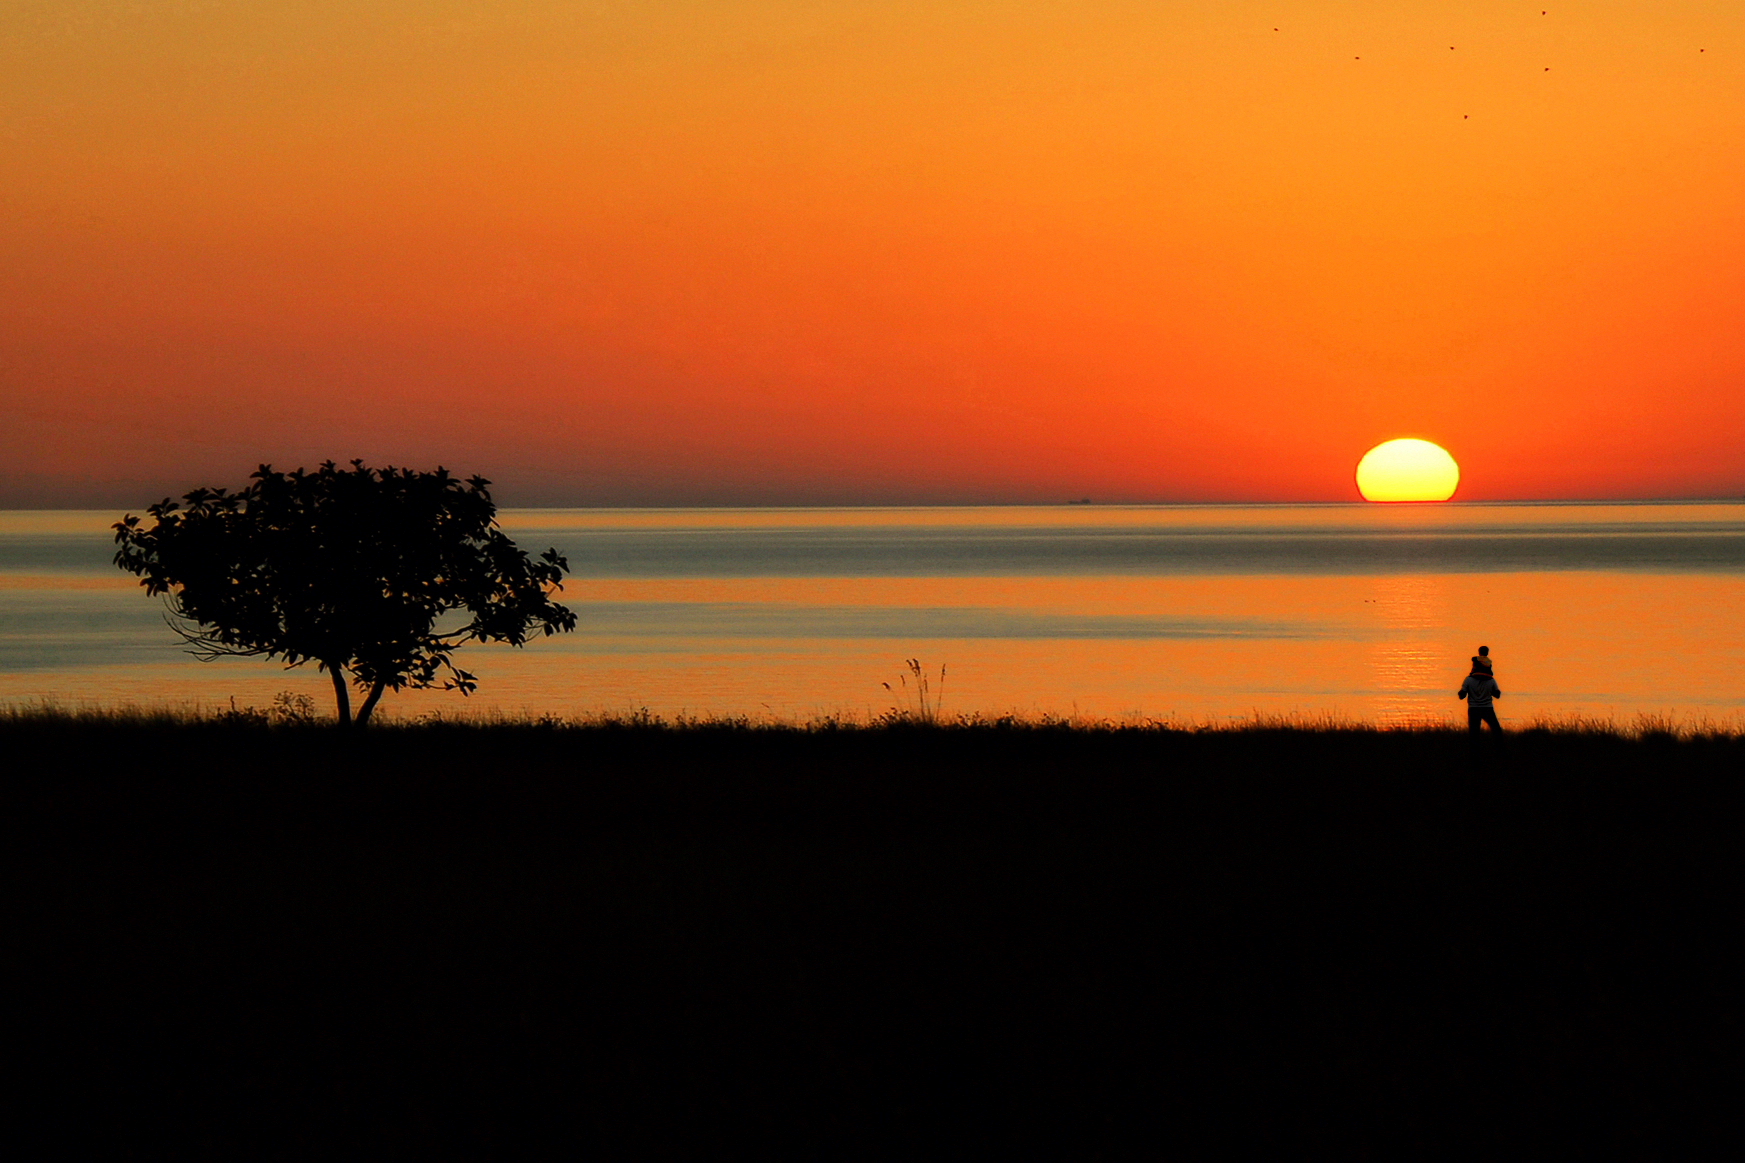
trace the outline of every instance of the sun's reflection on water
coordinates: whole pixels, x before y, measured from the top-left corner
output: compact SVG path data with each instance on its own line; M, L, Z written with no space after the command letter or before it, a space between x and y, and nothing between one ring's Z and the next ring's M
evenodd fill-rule
M1408 575L1375 578L1371 584L1375 596L1369 600L1384 629L1382 635L1369 648L1375 719L1393 725L1439 718L1446 713L1446 697L1442 695L1451 663L1442 644L1448 619L1445 575Z

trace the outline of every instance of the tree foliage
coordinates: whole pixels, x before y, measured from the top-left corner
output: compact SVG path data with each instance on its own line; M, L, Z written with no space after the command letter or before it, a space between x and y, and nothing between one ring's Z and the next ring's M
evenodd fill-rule
M148 594L166 596L180 632L199 657L262 656L297 666L312 660L332 675L341 722L350 720L345 674L366 696L357 718L366 721L385 690L440 688L472 693L476 676L455 666L451 655L468 640L523 645L530 636L574 630L575 613L552 600L569 566L554 548L531 560L497 525L487 479L390 467L376 470L354 460L348 470L327 462L315 471L278 472L263 464L241 492L202 488L149 507L150 526L131 514L115 525L116 565L140 577ZM439 618L464 611L465 623L439 633Z

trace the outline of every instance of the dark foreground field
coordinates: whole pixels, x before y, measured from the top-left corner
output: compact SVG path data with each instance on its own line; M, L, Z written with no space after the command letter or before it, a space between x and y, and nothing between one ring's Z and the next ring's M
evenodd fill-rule
M1303 731L1201 734L1017 729L800 731L486 728L338 731L14 720L3 725L9 1049L45 1101L29 1110L69 1146L105 1137L105 1156L305 1157L348 1142L382 1157L495 1156L554 1139L621 1156L856 1157L1024 1150L1074 1157L1201 1157L1321 1148L1349 1157L1598 1152L1670 1158L1734 1107L1741 1059L1741 743L1528 734L1475 764L1458 735Z

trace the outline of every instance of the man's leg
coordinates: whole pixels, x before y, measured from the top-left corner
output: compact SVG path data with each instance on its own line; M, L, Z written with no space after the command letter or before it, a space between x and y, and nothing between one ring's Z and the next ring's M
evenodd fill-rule
M1480 733L1484 713L1481 709L1468 706L1468 728L1471 735L1476 736Z
M1489 724L1492 731L1500 734L1502 730L1499 719L1493 707L1485 707L1481 712L1483 721ZM1478 730L1475 725L1474 730Z

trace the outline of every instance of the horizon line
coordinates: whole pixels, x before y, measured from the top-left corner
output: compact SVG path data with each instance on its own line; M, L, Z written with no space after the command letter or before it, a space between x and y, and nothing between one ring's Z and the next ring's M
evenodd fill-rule
M646 503L498 504L498 510L588 510L613 511L708 510L828 510L1024 508L1299 507L1422 507L1508 505L1726 504L1745 504L1745 494L1631 497L1449 499L1444 501L1287 500L1103 500L1096 499L985 501L752 502ZM151 503L113 506L34 506L0 507L0 513L88 513L141 510Z

